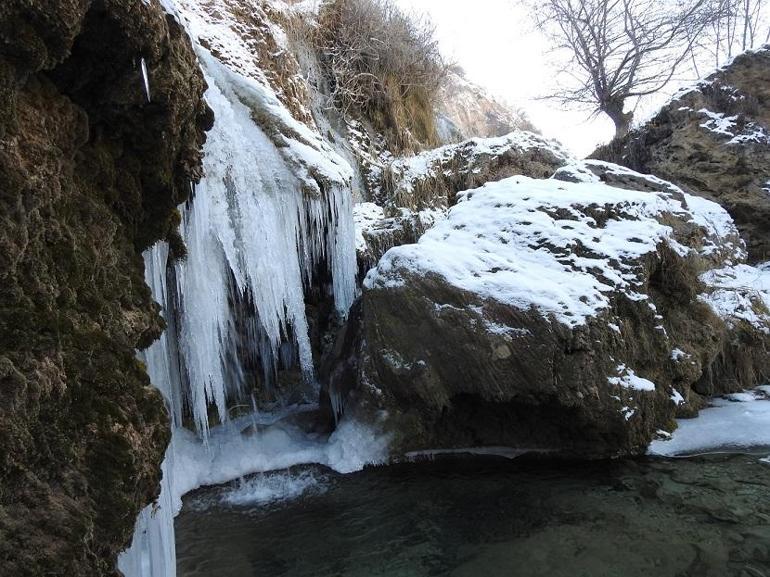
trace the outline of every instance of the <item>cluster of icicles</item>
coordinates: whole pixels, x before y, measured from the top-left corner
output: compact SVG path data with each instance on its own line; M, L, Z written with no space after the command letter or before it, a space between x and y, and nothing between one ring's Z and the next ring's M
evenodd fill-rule
M161 242L145 254L146 278L169 326L162 338L143 353L152 383L162 391L170 410L174 435L179 438L184 408L192 417L198 435L204 444L209 434L209 408L215 407L221 422L228 420L228 402L244 395L245 382L234 339L243 338L252 341L266 373L275 371L278 364L297 363L307 383L314 384L312 355L303 295L319 263L329 268L336 308L343 317L355 298L355 246L350 189L341 185L316 198L308 197L273 143L253 120L249 109L230 88L225 70L204 65L209 88L205 98L215 114L215 125L208 134L204 152L205 177L197 187L192 201L183 207L181 232L188 249L187 259L168 265L168 246ZM163 477L158 507L147 507L138 518L132 547L120 556L119 569L128 577L174 577L176 570L173 519L182 502L174 477L183 473L175 465L173 440L162 467ZM237 299L251 308L245 338L232 303Z

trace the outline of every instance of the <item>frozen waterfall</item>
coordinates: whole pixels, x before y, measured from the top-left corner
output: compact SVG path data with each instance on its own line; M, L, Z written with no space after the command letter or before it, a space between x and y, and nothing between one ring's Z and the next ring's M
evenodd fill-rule
M190 201L182 207L181 232L188 249L187 259L170 264L168 244L161 242L145 253L146 280L169 326L161 338L141 354L154 385L163 393L172 421L172 440L163 463L160 499L140 513L131 547L120 556L118 567L128 577L173 577L176 572L173 518L181 507L181 495L203 484L222 482L244 474L311 462L323 463L342 471L358 469L380 449L381 441L353 424L342 425L329 439L310 439L290 425L275 425L278 417L256 414L231 420L231 404L249 396L259 364L265 388L280 367L299 366L308 403L318 401L304 296L322 270L338 315L344 318L355 297L355 247L350 180L322 177L313 188L296 169L297 163L311 167L308 173L324 175L323 154L301 142L289 142L281 149L256 121L255 105L272 106L258 87L200 51L208 87L206 98L216 117L204 149L204 177ZM246 436L247 418L269 429ZM210 428L211 410L218 425ZM195 432L184 427L187 417Z

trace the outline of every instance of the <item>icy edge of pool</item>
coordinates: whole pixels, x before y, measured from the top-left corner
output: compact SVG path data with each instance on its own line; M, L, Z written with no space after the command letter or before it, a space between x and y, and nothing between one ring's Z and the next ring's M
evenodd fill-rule
M667 438L653 441L648 448L648 455L671 457L724 450L743 450L751 448L770 447L770 385L764 385L752 390L713 399L709 407L700 411L699 416L693 419L679 419L677 430Z

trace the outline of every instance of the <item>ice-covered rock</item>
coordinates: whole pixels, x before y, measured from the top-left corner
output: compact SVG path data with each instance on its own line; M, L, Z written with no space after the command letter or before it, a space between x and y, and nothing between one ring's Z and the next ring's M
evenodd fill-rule
M343 398L352 387L344 410L367 417L395 434L393 452L483 445L546 449L590 456L642 453L657 430L673 428L675 415L690 415L703 405L702 394L750 386L768 364L764 354L742 355L736 331L717 314L705 295L713 294L711 271L744 266L745 250L729 215L718 204L687 194L668 182L605 163L571 163L550 180L515 176L461 193L446 217L414 243L389 250L367 277L361 307L351 316L359 331L350 328L338 353L344 361L331 379L330 390ZM764 343L765 332L757 325L745 324L741 334ZM745 287L723 283L719 289L739 296Z

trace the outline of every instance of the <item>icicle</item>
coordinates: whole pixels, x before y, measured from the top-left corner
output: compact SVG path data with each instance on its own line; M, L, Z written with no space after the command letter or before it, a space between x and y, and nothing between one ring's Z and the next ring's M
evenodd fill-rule
M179 498L173 494L174 459L173 443L168 447L162 466L161 492L157 503L146 507L138 517L131 546L119 556L118 567L127 577L176 577L175 541L173 520L178 506L175 502ZM178 357L173 343L174 327L169 305L169 294L167 282L167 263L169 248L166 242L160 242L144 253L145 280L150 287L154 298L161 306L161 311L169 326L162 336L145 351L139 354L146 364L151 381L162 393L168 407L172 423L172 432L182 424L181 384L177 361Z
M144 89L148 104L151 101L150 87L149 80L148 71L145 59L142 56L141 61L141 65L140 63L143 79Z
M350 191L340 184L315 197L308 197L280 150L254 121L252 111L234 91L232 73L220 64L204 60L202 64L209 89L205 96L216 117L204 148L204 179L196 186L191 185L192 199L183 206L180 232L188 248L188 257L168 267L168 246L161 242L145 255L146 279L162 309L169 328L143 355L153 384L162 391L172 416L172 440L164 461L160 500L140 513L131 548L121 555L118 567L129 577L173 577L176 569L173 517L181 505L181 493L190 489L189 468L193 461L182 447L214 450L219 440L203 447L182 425L183 409L190 412L198 434L206 444L209 434L209 409L213 404L228 436L240 440L238 430L228 431L228 402L245 397L243 354L252 367L261 362L266 386L273 386L277 370L299 364L306 382L316 387L308 323L305 310L305 293L320 262L329 264L336 310L344 317L355 297L355 242ZM147 101L151 98L146 63L142 58L141 65ZM251 395L255 429L258 416L256 397ZM335 413L342 414L341 398L333 397ZM241 93L249 88L240 83Z
M350 191L335 187L332 191L330 201L333 212L333 217L331 230L335 236L329 242L332 247L330 260L336 309L342 317L346 317L349 310L356 296L356 286L355 282L357 267L355 244L355 230L352 209L352 199Z

